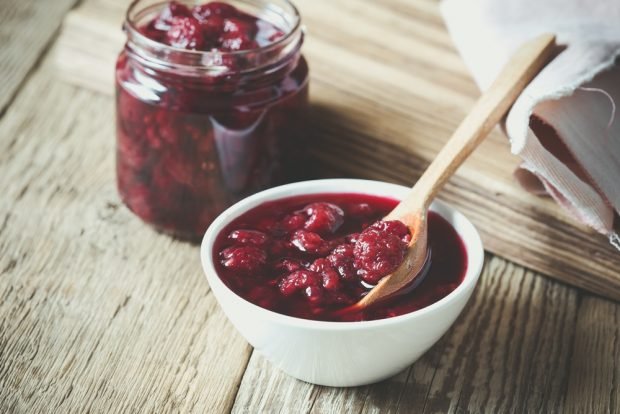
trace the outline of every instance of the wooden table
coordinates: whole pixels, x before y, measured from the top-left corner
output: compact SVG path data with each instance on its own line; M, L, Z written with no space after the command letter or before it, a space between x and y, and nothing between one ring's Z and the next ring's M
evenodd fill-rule
M286 412L620 412L620 305L555 281L489 253L478 289L456 324L424 357L393 379L372 386L344 389L315 386L289 378L269 365L233 329L220 310L201 271L197 247L156 234L122 207L115 189L113 103L112 97L57 81L51 57L60 23L76 0L46 2L3 0L0 6L0 26L5 34L0 45L0 246L0 412ZM429 0L414 0L416 11L436 16L436 2Z

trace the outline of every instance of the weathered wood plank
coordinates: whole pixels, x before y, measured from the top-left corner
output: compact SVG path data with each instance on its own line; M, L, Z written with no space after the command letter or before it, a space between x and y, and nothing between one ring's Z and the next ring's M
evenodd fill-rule
M115 189L113 99L54 81L49 66L44 65L29 81L0 122L0 185L3 194L0 203L0 412L153 412L172 411L195 412L228 412L231 406L250 353L250 347L233 330L218 307L202 273L197 248L154 233L122 206Z
M53 81L49 58L28 80L0 121L0 326L0 412L281 412L615 412L620 406L620 305L588 295L581 300L576 290L547 280L496 257L488 260L481 282L464 314L444 338L411 368L381 384L349 389L318 387L291 379L270 366L236 334L219 309L203 277L196 248L153 233L122 206L114 189L114 132L112 99ZM334 153L315 156L335 173L365 175L404 183L417 174L434 147L423 143L433 137L435 127L448 132L457 118L440 121L455 108L450 106L419 108L420 114L408 119L401 116L411 108L396 105L402 97L395 87L375 96L386 105L359 98L365 94L362 84L333 85L327 78L314 81L315 107L324 117L317 143L334 145ZM443 197L468 211L476 222L485 209L506 215L535 204L521 193L517 206L509 196L516 190L508 179L492 185L484 173L471 166L445 192ZM485 240L493 242L493 233L506 232L519 250L529 234L535 248L555 246L552 239L559 238L562 249L547 253L556 259L546 265L560 269L574 254L600 258L597 245L583 244L577 252L571 244L581 231L567 237L560 228L548 232L545 224L529 229L526 222L516 221L510 229L497 225L483 228ZM433 2L425 0L388 0L385 7L407 15L433 14ZM562 222L552 204L536 204L537 212L546 221ZM395 137L410 129L422 135L421 144L399 142ZM604 260L590 262L588 270L618 272ZM389 17L374 6L359 13L377 13L379 23L387 24ZM374 123L363 119L372 110L390 122ZM501 172L501 159L484 160L490 168ZM487 145L496 149L506 144L496 135ZM390 168L376 166L387 157L394 161ZM492 198L475 186L490 188L497 193ZM473 196L463 199L457 188L464 188ZM356 150L358 139L372 144ZM380 136L388 136L387 144L375 142ZM337 110L358 104L361 110ZM611 289L603 280L595 289ZM410 92L407 99L427 99ZM429 18L428 28L442 23ZM459 70L446 71L457 80ZM523 259L539 266L534 256ZM316 42L317 51L329 38ZM125 0L114 0L117 10ZM111 10L99 9L103 16Z
M336 6L325 0L298 0L308 31L304 52L311 65L314 158L321 172L331 171L332 175L371 178L411 185L434 156L471 106L479 92L452 46L438 13L437 2L424 0L409 1L391 0L382 3L354 0L340 0ZM620 255L602 236L578 224L550 200L528 195L515 182L511 173L520 160L510 154L507 141L497 130L461 168L440 196L461 208L481 230L485 247L491 252L565 282L620 301L620 280L617 269L620 264ZM123 35L119 28L126 0L90 0L68 16L59 44L57 61L60 75L74 83L108 93L112 92L114 59L123 42Z
M460 340L447 342L441 353L440 362L429 392L429 397L425 404L425 411L436 412L444 410L478 412L545 412L560 411L567 377L568 362L571 356L578 297L575 291L557 283L550 283L521 268L499 260L493 259L489 264L487 273L489 277L483 281L483 286L466 316L452 335Z
M565 408L567 412L581 413L585 412L594 413L614 413L620 411L620 306L616 303L603 300L588 295L582 300L576 326L574 345L574 350L570 363L570 373L566 396Z
M311 408L319 388L304 382L294 380L273 367L262 357L258 353L254 352L249 362L238 392L232 411L234 413L289 413L308 412Z
M269 365L261 356L253 355L245 373L233 410L237 412L259 412L267 406L275 412L372 412L562 412L570 362L572 356L578 305L578 295L575 290L543 278L499 258L488 259L479 286L464 313L446 336L408 370L382 383L364 387L344 389L313 386L290 378ZM609 406L609 388L589 389L593 397L606 398L602 403ZM603 331L600 336L609 342L611 337ZM617 313L620 306L612 305ZM608 377L604 384L613 383Z
M60 26L63 18L67 11L79 0L56 0L52 2L47 1L43 2L30 0L3 0L0 4L0 74L2 78L0 85L0 115L4 112L6 106L10 103L39 58L48 48L55 33Z

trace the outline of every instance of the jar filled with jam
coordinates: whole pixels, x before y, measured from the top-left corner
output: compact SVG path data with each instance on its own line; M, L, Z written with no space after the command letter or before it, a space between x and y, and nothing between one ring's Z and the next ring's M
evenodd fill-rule
M137 0L128 9L125 25L127 42L116 63L117 170L118 187L122 200L136 215L159 230L183 239L198 240L215 217L235 201L260 190L297 179L303 174L305 134L304 123L308 100L308 66L300 51L303 41L300 17L295 7L287 0L242 0L199 4L171 1Z

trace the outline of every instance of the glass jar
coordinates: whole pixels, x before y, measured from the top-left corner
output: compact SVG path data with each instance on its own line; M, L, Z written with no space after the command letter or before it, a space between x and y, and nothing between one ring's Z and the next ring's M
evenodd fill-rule
M116 68L117 166L117 184L122 200L136 215L159 230L183 239L198 240L215 217L231 204L248 195L269 187L298 179L303 173L305 116L308 100L308 66L300 51L303 39L300 17L295 7L288 0L240 0L227 2L241 10L273 25L284 32L284 36L265 46L248 50L229 52L214 50L206 52L180 49L154 41L141 34L140 28L157 16L166 3L155 0L136 0L129 8L124 26L128 40L117 61Z

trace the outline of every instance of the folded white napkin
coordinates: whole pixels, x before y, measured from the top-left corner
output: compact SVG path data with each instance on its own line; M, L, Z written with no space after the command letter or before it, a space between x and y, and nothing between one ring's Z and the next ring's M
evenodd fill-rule
M530 83L508 114L505 127L511 142L512 152L521 156L523 163L515 175L529 191L545 191L577 219L609 237L610 242L620 250L620 239L613 230L614 212L620 212L620 118L617 114L616 103L620 104L620 0L442 0L441 11L456 46L482 91L489 86L514 50L523 42L544 32L556 33L558 43L566 48Z

